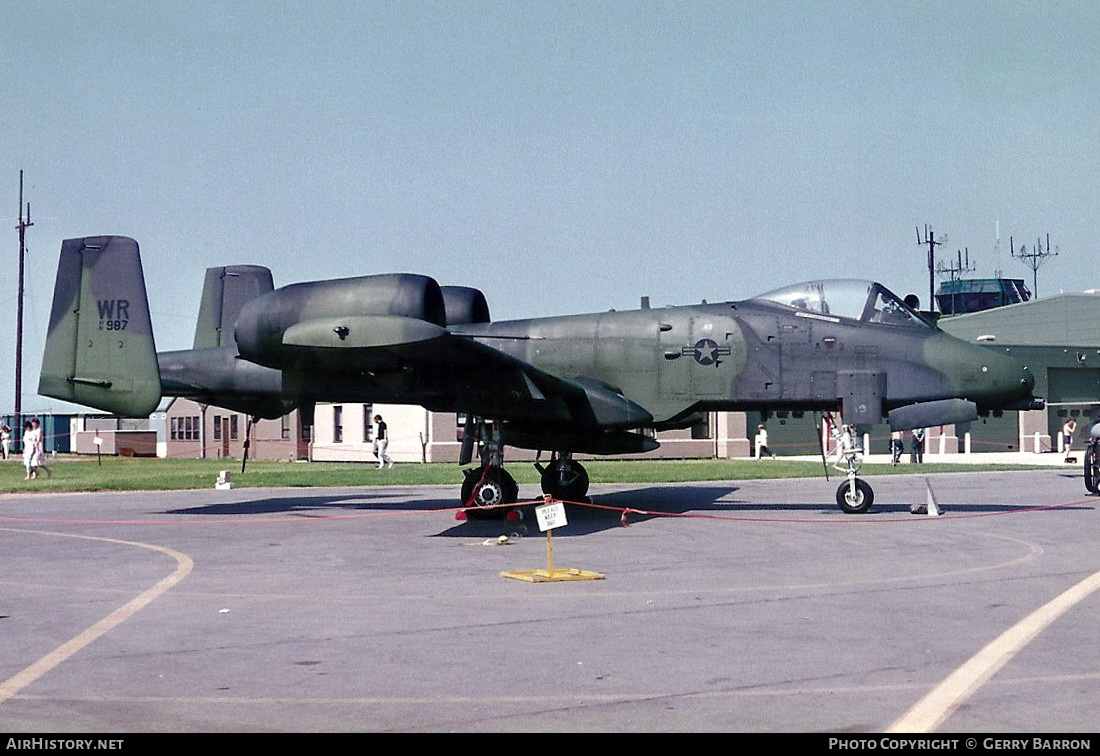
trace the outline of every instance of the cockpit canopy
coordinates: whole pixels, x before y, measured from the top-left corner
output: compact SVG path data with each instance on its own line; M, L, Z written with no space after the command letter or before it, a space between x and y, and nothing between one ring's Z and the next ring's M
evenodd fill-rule
M932 324L884 286L875 282L846 279L836 279L808 282L785 287L754 297L754 301L765 301L781 305L812 316L849 319L907 327L934 328Z

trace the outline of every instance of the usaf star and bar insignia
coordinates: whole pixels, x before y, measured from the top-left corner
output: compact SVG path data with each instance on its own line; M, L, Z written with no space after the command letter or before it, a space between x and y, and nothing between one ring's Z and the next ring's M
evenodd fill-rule
M722 361L719 357L731 355L731 349L727 346L719 346L714 340L707 338L702 338L692 345L682 347L681 356L691 356L699 365L719 365Z

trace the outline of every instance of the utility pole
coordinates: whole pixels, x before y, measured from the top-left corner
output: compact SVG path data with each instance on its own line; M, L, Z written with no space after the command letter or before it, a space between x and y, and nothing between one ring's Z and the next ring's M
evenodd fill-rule
M924 238L922 240L920 229L917 227L918 246L923 246L927 245L928 249L927 256L927 262L929 274L929 296L927 309L932 312L935 308L934 290L935 282L935 260L934 247L946 240L946 236L942 241L936 241L933 230L926 225Z
M1012 257L1019 259L1031 268L1033 273L1033 287L1032 296L1038 299L1037 286L1037 271L1049 257L1059 255L1058 246L1051 252L1048 232L1046 236L1046 250L1043 250L1041 239L1037 240L1037 244L1030 253L1026 251L1026 247L1022 245L1018 253L1013 247L1014 243L1010 235L1010 253Z
M25 233L27 228L33 225L30 219L30 202L26 203L26 216L24 220L23 185L23 171L20 171L19 208L19 222L17 226L19 237L18 286L17 309L17 325L15 367L15 389L14 422L13 435L21 440L22 428L21 402L22 384L22 350L23 328L24 288L25 254Z

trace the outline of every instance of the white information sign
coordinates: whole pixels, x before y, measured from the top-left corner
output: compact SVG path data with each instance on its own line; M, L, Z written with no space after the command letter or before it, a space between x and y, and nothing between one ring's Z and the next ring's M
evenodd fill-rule
M103 445L103 439L100 437L94 437L93 440L94 445L99 446Z
M564 503L557 502L536 507L535 510L536 517L539 527L542 532L567 525Z

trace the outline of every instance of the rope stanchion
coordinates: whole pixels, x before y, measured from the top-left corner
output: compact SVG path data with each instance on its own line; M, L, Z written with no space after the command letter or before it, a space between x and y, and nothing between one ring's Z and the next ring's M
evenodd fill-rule
M545 531L547 539L547 553L548 565L546 569L511 571L500 572L501 577L520 580L532 583L599 580L603 579L604 575L600 573L572 568L561 569L554 566L552 533L554 529L568 524L564 506L565 502L555 500L551 494L544 494L542 504L535 509L540 530Z
M628 515L652 517L715 520L735 522L760 522L822 524L840 525L845 524L855 525L881 523L940 521L957 519L998 516L1039 512L1094 502L1086 499L990 512L964 512L940 513L936 518L913 518L907 509L905 517L892 517L870 518L862 516L846 516L840 519L769 517L683 512L672 512L606 505L591 501L585 501L553 500L575 508L585 507L591 509L618 513L621 527L632 527L627 520ZM517 502L507 506L516 507L541 504L545 501L545 497L524 502Z

